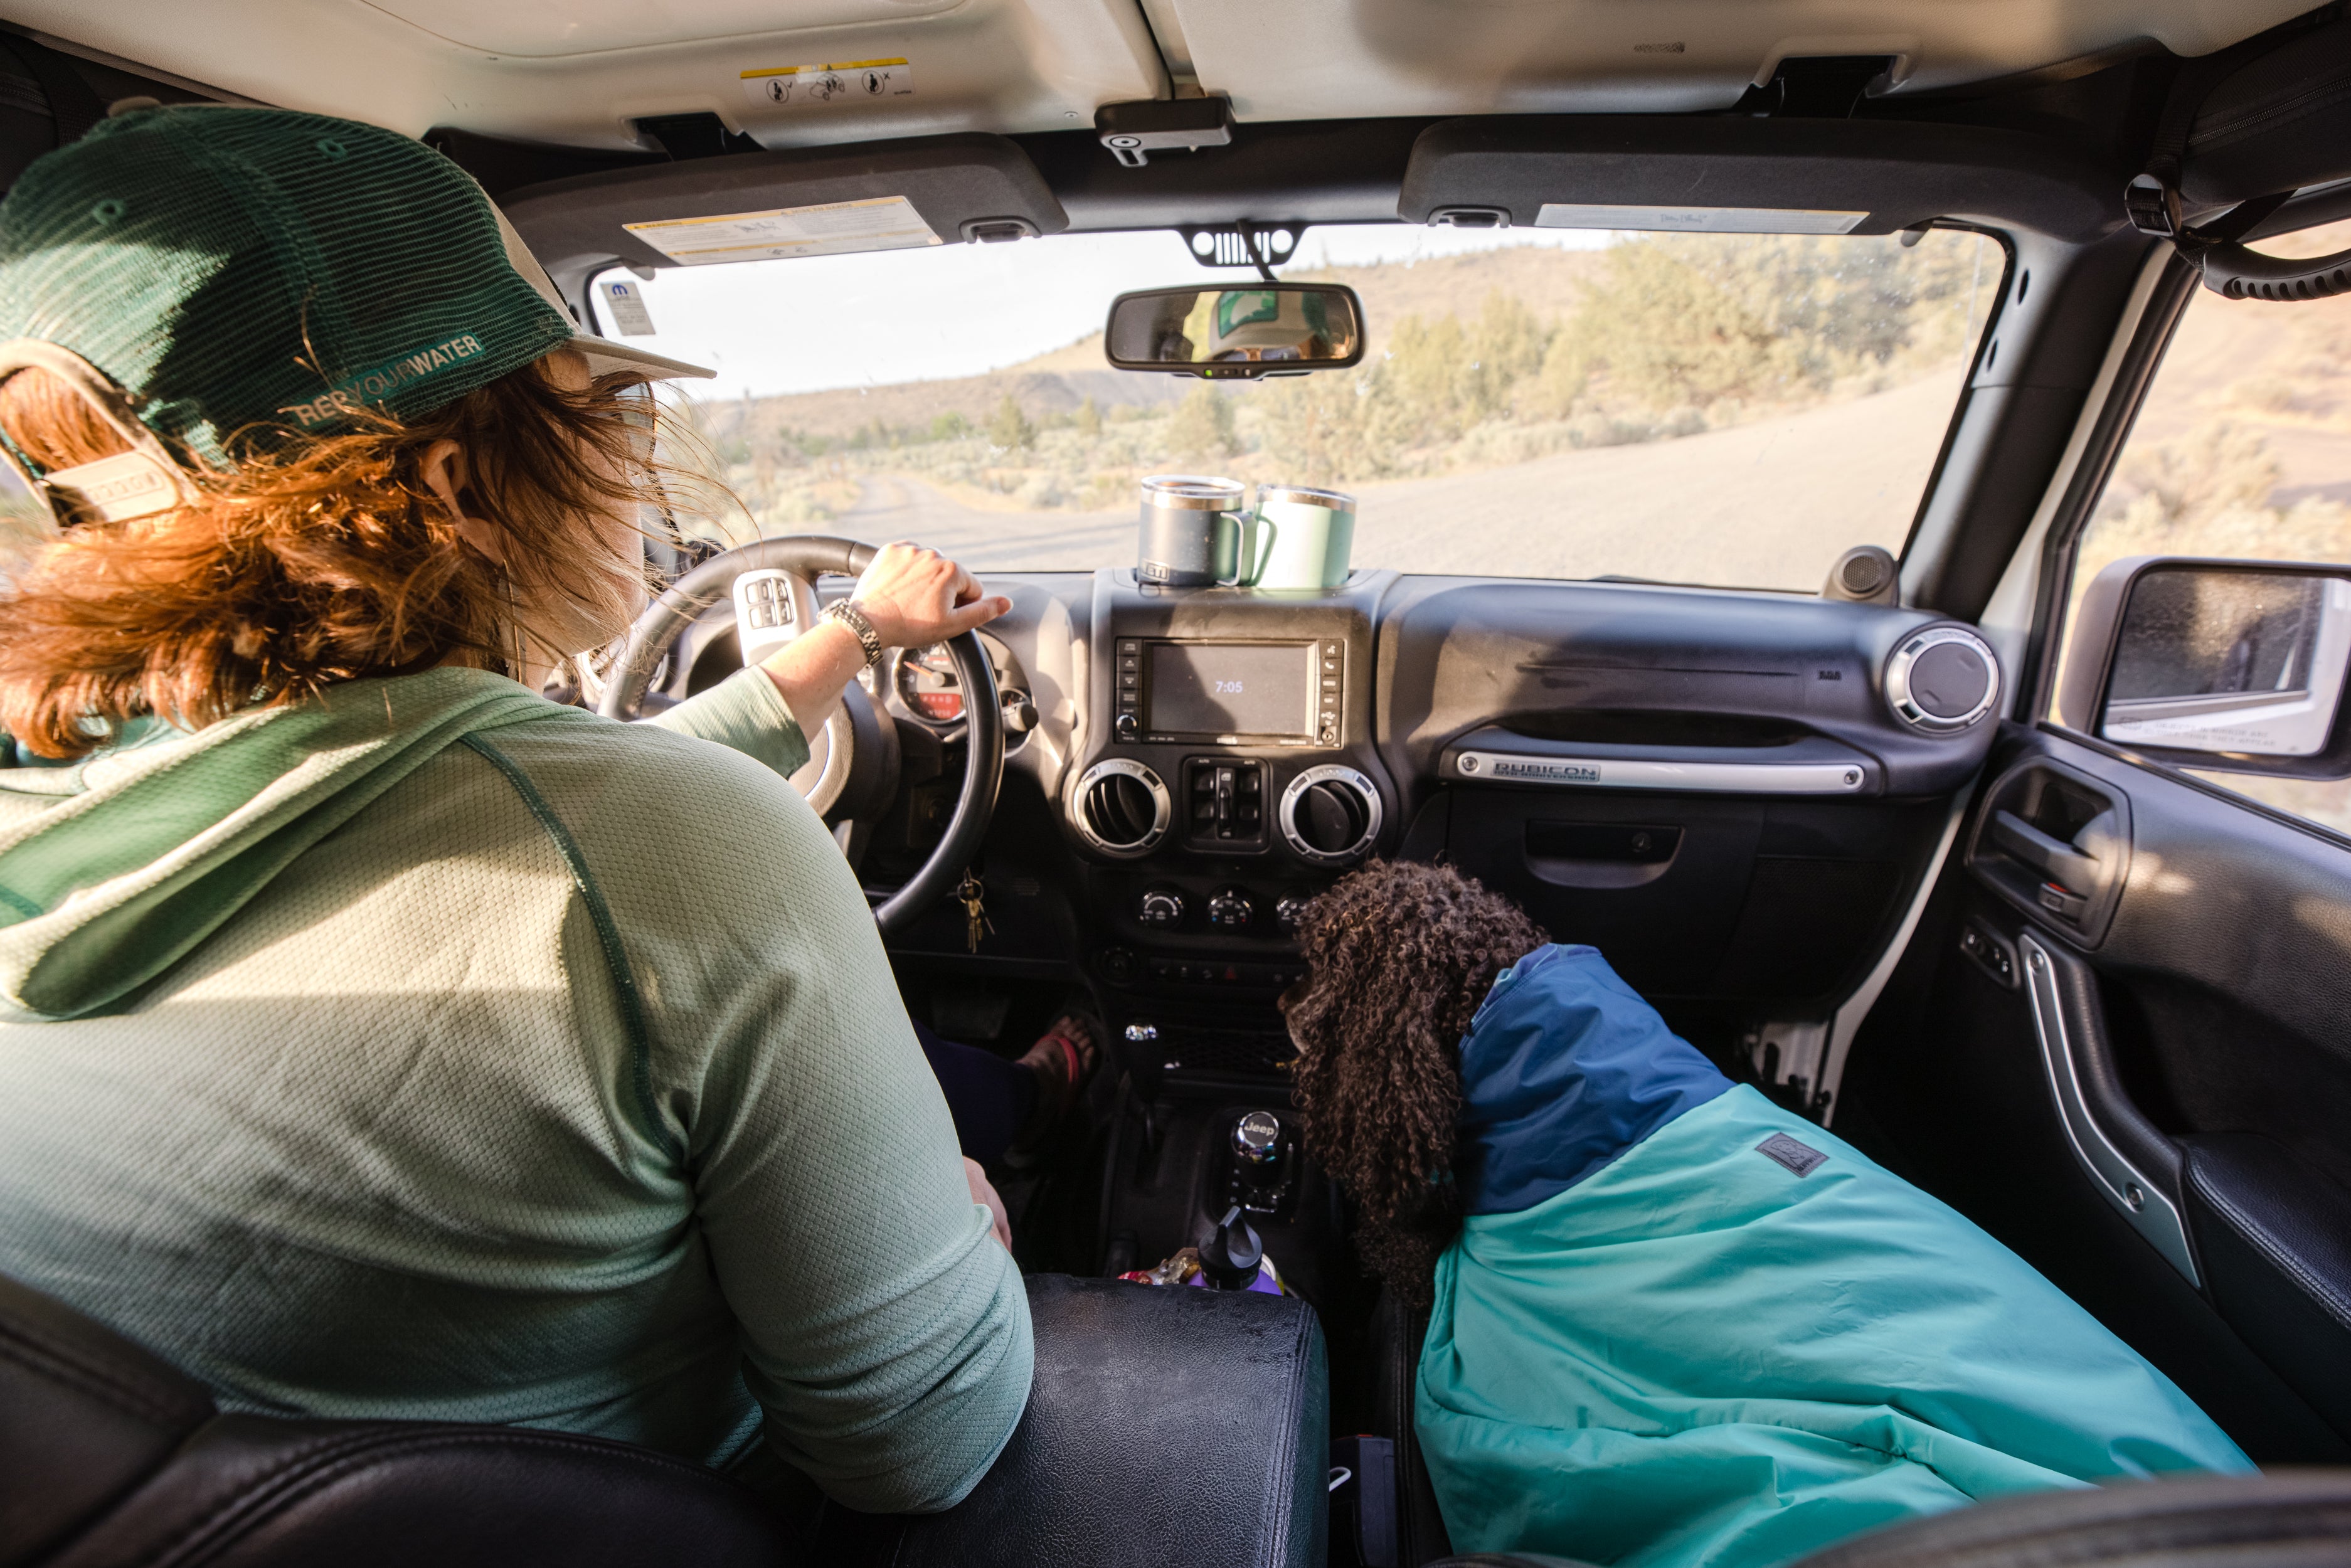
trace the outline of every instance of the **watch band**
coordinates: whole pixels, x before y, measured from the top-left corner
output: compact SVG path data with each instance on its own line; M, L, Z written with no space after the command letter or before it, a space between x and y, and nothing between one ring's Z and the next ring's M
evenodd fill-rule
M879 664L883 656L883 645L869 620L852 600L840 600L826 605L820 618L834 621L850 630L857 638L864 652L865 668L870 670Z

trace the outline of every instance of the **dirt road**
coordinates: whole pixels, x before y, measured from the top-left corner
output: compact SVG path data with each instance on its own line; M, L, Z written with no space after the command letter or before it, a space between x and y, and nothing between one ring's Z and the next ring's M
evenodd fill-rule
M1957 386L1942 377L1842 404L1667 442L1567 452L1520 464L1436 478L1355 486L1361 502L1353 563L1426 572L1585 577L1612 573L1667 580L1814 591L1842 549L1866 541L1899 550L1950 414ZM969 508L911 476L868 477L858 503L833 525L841 532L866 539L918 538L980 570L1083 570L1134 560L1134 512L997 513Z

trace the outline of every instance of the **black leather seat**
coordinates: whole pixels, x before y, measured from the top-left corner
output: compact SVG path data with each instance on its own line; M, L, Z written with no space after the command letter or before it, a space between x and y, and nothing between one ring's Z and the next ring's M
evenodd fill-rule
M1864 1534L1796 1561L1790 1568L2306 1568L2351 1561L2351 1469L2317 1469L2266 1475L2168 1479L2008 1499ZM1440 1559L1427 1568L1588 1568L1572 1560L1538 1554L1479 1553Z
M0 1568L276 1568L296 1564L564 1564L568 1568L835 1564L867 1552L902 1566L1116 1563L1305 1568L1322 1560L1329 1389L1321 1333L1311 1311L1296 1301L1039 1275L1028 1281L1039 1356L1030 1404L1003 1456L966 1502L944 1515L884 1520L830 1513L822 1542L802 1541L759 1495L701 1467L624 1445L538 1430L439 1424L292 1420L220 1414L202 1386L85 1316L26 1287L0 1279Z

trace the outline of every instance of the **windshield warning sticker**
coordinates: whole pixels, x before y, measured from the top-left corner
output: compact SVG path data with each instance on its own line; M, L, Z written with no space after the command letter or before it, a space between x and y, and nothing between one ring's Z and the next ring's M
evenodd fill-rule
M610 280L599 286L602 291L601 301L621 334L625 336L652 335L654 331L649 310L639 286L633 278Z
M934 246L944 243L905 198L893 196L704 217L623 225L632 235L682 265L697 265L790 256L810 256Z
M910 63L903 57L784 67L740 72L740 78L747 98L758 107L788 107L843 104L911 95L914 91Z

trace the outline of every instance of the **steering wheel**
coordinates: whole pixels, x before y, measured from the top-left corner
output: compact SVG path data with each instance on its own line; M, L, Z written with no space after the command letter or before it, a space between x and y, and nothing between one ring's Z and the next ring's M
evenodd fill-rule
M656 666L685 628L715 603L731 595L738 575L768 568L787 573L801 631L813 624L814 580L822 573L858 577L878 552L872 545L822 535L765 538L726 550L684 573L637 618L607 679L598 711L609 718L632 718ZM1002 711L992 664L976 632L967 632L945 643L964 686L967 753L963 782L946 831L917 873L874 911L877 924L885 935L901 931L956 885L986 837L1000 786L1005 750ZM847 778L854 738L849 717L836 707L810 737L811 760L792 780L820 811L831 807Z

